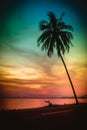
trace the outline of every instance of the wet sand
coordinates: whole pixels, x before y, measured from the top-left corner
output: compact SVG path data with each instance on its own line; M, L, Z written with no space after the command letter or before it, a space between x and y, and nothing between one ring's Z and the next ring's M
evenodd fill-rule
M2 129L3 130L22 130L20 129L27 130L85 130L87 127L87 104L85 103L86 104L81 104L75 105L77 104L67 105L54 105L49 107L45 107L33 109L17 110L11 110L3 111L5 110L0 111L0 126Z

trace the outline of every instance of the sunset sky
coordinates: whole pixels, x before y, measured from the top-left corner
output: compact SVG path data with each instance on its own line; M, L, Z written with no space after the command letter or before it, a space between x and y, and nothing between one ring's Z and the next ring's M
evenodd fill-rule
M64 19L65 23L72 25L74 29L73 33L74 39L72 40L73 46L72 48L71 46L70 52L65 54L64 58L75 88L77 95L78 96L87 95L87 85L86 87L87 81L87 46L86 39L87 41L86 34L86 22L86 17L85 6L84 9L82 3L78 3L79 0L76 2L73 0L32 0L18 0L19 1L13 0L3 0L3 1L0 5L0 72L0 97L30 97L34 98L41 97L54 97L69 96L73 96L73 93L64 67L61 60L57 57L56 52L55 53L51 58L47 57L46 53L45 52L41 52L41 50L37 45L37 40L41 33L40 29L39 28L39 22L42 20L49 20L47 14L49 11L53 11L58 19L63 11L65 14Z

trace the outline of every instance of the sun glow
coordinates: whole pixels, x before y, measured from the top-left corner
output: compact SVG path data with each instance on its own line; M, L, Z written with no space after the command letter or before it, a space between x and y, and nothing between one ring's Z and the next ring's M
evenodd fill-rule
M41 88L41 85L37 84L32 84L32 85L28 87L32 88L37 89Z
M38 72L39 71L34 68L22 67L18 68L20 67L18 67L14 68L15 69L11 68L7 69L9 68L3 68L3 74L5 69L6 70L5 74L6 73L9 75L4 74L4 78L5 77L8 79L14 79L12 78L21 79L32 79L39 78L40 77L40 73Z

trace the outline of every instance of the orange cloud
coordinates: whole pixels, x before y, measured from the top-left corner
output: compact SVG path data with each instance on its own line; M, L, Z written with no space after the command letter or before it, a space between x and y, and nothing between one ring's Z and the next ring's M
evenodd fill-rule
M31 52L32 59L29 59L29 57L28 53L22 53L20 52L21 55L24 56L24 61L26 60L26 62L24 62L22 60L22 63L18 64L12 64L12 62L6 65L5 63L2 64L1 69L1 78L0 82L3 89L3 95L11 95L13 94L11 93L16 93L12 95L18 96L18 95L23 96L39 96L43 95L46 96L71 96L73 95L72 91L67 75L64 67L61 61L57 62L57 57L50 59L44 56L40 56L40 55L34 52L35 54L34 56ZM83 62L75 61L71 61L69 62L71 63L67 62L66 63L76 91L77 95L83 95L87 94L86 89L86 79L87 79L84 75L87 71L87 67L85 63ZM24 93L21 91L22 89L24 92ZM24 91L28 90L28 92L26 92ZM10 89L7 89L8 88ZM7 94L8 93L10 94Z

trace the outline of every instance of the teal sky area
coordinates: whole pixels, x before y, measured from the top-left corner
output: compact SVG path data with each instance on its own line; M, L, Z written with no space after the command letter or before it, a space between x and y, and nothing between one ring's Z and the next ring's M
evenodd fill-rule
M58 19L63 11L64 13L65 11L64 19L63 19L67 25L68 24L72 25L74 29L73 34L74 38L72 42L74 46L70 48L70 53L65 55L64 57L65 61L67 64L74 81L74 82L77 87L77 93L80 95L85 95L86 93L86 81L85 77L83 80L83 76L86 70L87 73L87 64L86 39L86 21L84 13L86 11L84 10L81 11L83 8L80 3L71 0L71 2L68 0L42 0L44 1L36 0L29 1L27 0L19 0L18 2L13 0L8 0L6 1L4 0L2 4L3 8L0 9L0 29L1 27L0 36L0 54L1 60L0 64L1 70L1 90L2 95L6 95L7 90L8 92L7 96L10 95L18 96L16 95L24 96L24 95L21 91L21 95L20 93L20 89L19 89L19 93L14 90L10 89L9 87L14 86L20 88L21 84L17 79L24 80L24 85L29 87L29 93L27 95L42 95L50 93L52 93L52 90L48 90L51 83L57 90L57 86L70 86L67 84L65 85L64 83L58 84L52 83L55 82L56 81L52 79L53 76L57 78L60 75L54 74L53 70L54 71L58 70L61 68L57 68L57 64L62 65L61 60L57 61L57 56L54 54L50 60L43 51L43 54L40 49L40 48L37 47L37 40L41 33L40 29L39 28L39 22L42 20L49 20L48 16L47 15L49 11L53 11ZM43 77L45 77L47 81L48 77L50 83L43 81L46 83L39 82L40 78L41 79L41 81ZM80 81L79 83L81 87L82 93L78 91L78 86L76 82L76 80ZM41 88L42 85L42 91L41 89L36 93L32 93L31 90L35 88L35 92L37 88ZM54 91L53 96L57 95ZM64 80L68 77L65 75ZM36 87L33 86L36 82ZM34 84L32 85L31 86L32 81ZM8 87L8 89L9 90L4 88ZM76 74L76 77L73 76ZM63 94L59 94L60 96ZM53 65L53 67L50 66ZM62 73L59 74L62 75ZM26 91L25 94L26 95Z
M35 0L37 1L31 1L20 2L16 5L17 4L13 5L10 5L10 7L8 11L6 17L5 15L4 21L2 20L4 22L3 29L1 33L1 42L3 47L3 44L10 44L10 45L24 49L28 48L32 49L33 48L37 50L36 43L37 39L41 32L40 33L39 26L39 22L44 19L49 20L47 16L47 14L49 11L53 11L56 15L58 17L60 16L62 12L65 12L64 20L67 24L71 24L73 26L74 30L74 41L76 42L72 42L76 45L79 46L79 51L86 51L85 50L85 37L84 32L85 34L84 25L84 24L79 15L73 8L72 6L67 5L68 2L66 2L66 4L62 0L62 2L57 0L53 1L51 0L45 1L41 1ZM78 44L78 38L80 39ZM25 41L26 45L24 43ZM81 50L81 47L83 49ZM11 7L13 6L13 8ZM79 33L80 31L80 35Z

